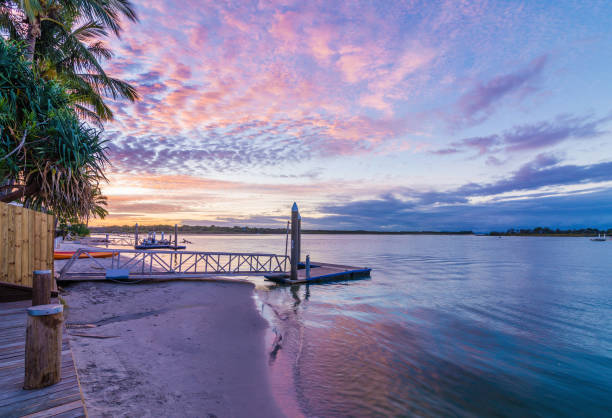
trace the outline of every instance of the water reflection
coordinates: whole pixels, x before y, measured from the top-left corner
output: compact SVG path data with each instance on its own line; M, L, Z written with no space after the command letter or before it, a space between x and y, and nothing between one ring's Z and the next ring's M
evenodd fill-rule
M373 267L372 279L315 285L281 286L253 278L264 313L272 324L271 348L275 337L279 347L270 363L273 386L292 417L297 409L309 416L482 416L609 416L612 405L612 294L609 273L612 269L612 245L595 245L581 238L510 238L426 236L305 236L301 246L314 262L328 262ZM190 238L195 244L189 249L236 252L284 252L284 236L203 236ZM295 382L295 390L286 383L287 379Z
M612 391L611 291L603 272L612 266L606 253L599 253L599 264L586 264L584 259L593 259L592 248L585 242L569 239L554 242L534 239L524 241L509 239L491 243L474 237L459 242L443 237L439 240L423 237L385 242L370 243L368 237L354 245L336 239L308 242L313 248L347 263L364 260L375 269L371 281L279 288L266 292L267 302L287 316L277 324L287 335L277 361L292 370L298 404L307 415L326 416L476 415L521 416L604 416L612 406L609 395ZM371 252L374 247L385 253Z

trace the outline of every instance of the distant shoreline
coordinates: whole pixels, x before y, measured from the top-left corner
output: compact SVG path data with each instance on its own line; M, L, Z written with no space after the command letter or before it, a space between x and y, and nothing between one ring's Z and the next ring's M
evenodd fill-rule
M496 232L478 233L471 231L382 231L360 230L312 230L306 229L302 230L302 234L309 235L320 235L324 234L331 235L444 235L453 236L457 235L492 236L523 236L546 237L591 237L606 233L612 235L612 231L601 231L590 228L578 230L561 230L555 231L548 228L538 228L531 230L511 230L504 232ZM212 226L197 226L186 225L178 227L179 235L285 235L287 230L283 228L228 227ZM89 227L92 234L134 234L134 226ZM169 234L174 234L174 226L166 225L139 226L139 234L145 234L152 232L163 232Z

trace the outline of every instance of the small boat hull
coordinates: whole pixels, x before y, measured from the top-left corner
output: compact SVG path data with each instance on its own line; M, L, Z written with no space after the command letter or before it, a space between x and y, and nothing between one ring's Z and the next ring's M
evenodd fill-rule
M138 245L134 247L134 248L138 250L161 249L171 249L173 250L186 249L186 246L162 245Z
M116 252L99 252L91 251L93 252L84 253L79 255L78 258L89 258L89 256L96 258L108 258L113 256ZM71 259L77 251L54 251L54 260Z

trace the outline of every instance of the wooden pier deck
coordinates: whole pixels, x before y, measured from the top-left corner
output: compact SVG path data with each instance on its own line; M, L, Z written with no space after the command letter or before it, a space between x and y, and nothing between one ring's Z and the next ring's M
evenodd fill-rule
M27 316L26 309L32 305L30 300L16 302L0 303L0 417L55 417L59 418L82 417L86 416L86 412L71 351L65 329L62 344L62 361L61 382L43 389L27 390L22 389L24 378L25 339Z
M282 273L270 274L263 276L268 280L284 284L292 284L315 283L335 281L350 280L359 278L370 277L371 268L360 268L351 266L323 263L311 262L310 278L306 277L306 269L301 266L298 271L298 280L290 280L290 273Z

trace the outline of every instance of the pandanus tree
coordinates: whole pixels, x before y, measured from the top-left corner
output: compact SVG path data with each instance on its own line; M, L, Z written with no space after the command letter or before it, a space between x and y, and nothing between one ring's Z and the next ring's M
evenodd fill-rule
M69 95L61 82L43 79L26 59L23 47L13 42L0 39L0 193L0 201L6 202L19 201L28 207L41 208L51 211L61 218L88 219L93 216L106 216L105 199L101 194L100 183L105 180L104 168L108 161L106 153L105 141L101 139L99 130L81 121L71 105Z
M24 42L26 46L25 56L45 79L59 79L70 93L70 104L79 114L97 122L107 121L113 118L113 112L104 101L104 97L119 98L126 98L131 101L138 100L137 92L130 84L108 75L101 65L103 60L112 59L112 52L107 48L102 40L111 32L120 35L122 17L132 21L138 20L130 0L0 0L0 31L10 38Z

